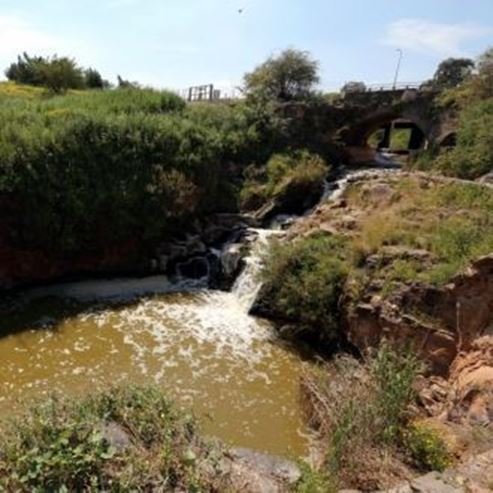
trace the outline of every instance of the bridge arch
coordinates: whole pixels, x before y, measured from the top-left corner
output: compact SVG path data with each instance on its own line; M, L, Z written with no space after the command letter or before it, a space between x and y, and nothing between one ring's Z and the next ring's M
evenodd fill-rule
M409 150L417 150L425 147L428 140L430 130L426 122L420 116L407 111L403 111L395 108L375 112L362 118L349 127L344 130L341 136L346 145L353 147L369 147L369 138L381 128L384 132L383 138L377 147L382 148L390 147L391 131L397 128L406 128L410 130Z

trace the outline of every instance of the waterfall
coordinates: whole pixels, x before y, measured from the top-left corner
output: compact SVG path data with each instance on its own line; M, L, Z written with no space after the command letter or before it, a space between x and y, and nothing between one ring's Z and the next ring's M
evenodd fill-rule
M249 312L262 286L262 282L259 278L263 263L263 259L268 250L269 240L273 237L282 234L282 227L296 220L296 216L281 215L273 219L271 223L270 229L252 229L249 231L255 234L255 238L251 243L251 247L249 255L245 259L246 265L242 272L237 279L232 289L232 293L237 299L245 312ZM323 194L319 202L316 206L305 213L306 216L311 213L322 203L339 199L342 195L349 184L353 181L367 177L369 178L395 172L396 169L381 169L363 169L354 171L344 169L338 179L334 181L325 183Z
M245 312L249 312L261 288L262 284L259 278L263 262L263 258L268 249L269 240L274 236L278 235L280 231L269 229L253 229L252 231L256 234L256 238L252 243L250 253L245 259L245 267L237 279L232 289L232 293L236 296Z

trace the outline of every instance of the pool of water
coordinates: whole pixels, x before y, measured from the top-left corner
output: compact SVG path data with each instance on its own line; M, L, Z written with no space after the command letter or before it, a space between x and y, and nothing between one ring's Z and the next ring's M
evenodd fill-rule
M2 308L0 320L0 334L7 334L0 338L0 415L7 415L34 399L53 392L69 395L78 395L119 383L154 384L160 386L181 405L192 408L201 422L203 433L217 437L233 445L253 448L280 455L301 455L307 452L307 440L299 403L299 381L303 365L309 364L296 353L280 345L270 323L248 316L244 293L229 293L196 288L177 293L164 277L143 280L94 281L61 285L32 291L21 296ZM246 285L244 277L239 284ZM255 289L254 282L249 289Z

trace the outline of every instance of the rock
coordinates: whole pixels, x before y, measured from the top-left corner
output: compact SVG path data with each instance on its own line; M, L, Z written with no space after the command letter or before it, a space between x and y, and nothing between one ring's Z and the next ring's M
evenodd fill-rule
M432 472L411 482L410 487L412 492L419 493L465 493L466 491L463 486L456 485L452 485L446 481L444 476L436 472Z
M489 425L493 423L493 336L485 336L474 341L469 352L465 353L460 353L451 366L450 377L450 383L454 392L454 398L450 404L449 411L449 418L460 422L481 425Z
M486 174L477 179L478 182L482 184L493 185L493 172L490 172Z
M219 468L220 474L227 478L227 487L224 491L235 491L247 493L288 493L292 488L301 478L301 473L296 464L281 458L272 456L246 449L240 448L236 448L231 450L227 456L220 461Z
M398 344L408 343L420 349L422 357L430 363L430 374L447 377L452 363L460 351L469 351L474 340L491 330L493 315L493 254L481 258L471 264L466 272L455 277L447 286L440 288L417 283L410 286L403 285L388 298L372 304L359 304L345 315L345 331L350 342L363 352L370 346L377 346L383 338ZM419 250L405 253L415 255L424 261L425 255ZM401 256L405 251L400 249L397 251Z
M261 474L249 465L240 461L231 460L229 461L222 461L220 468L222 472L227 479L227 491L247 493L287 493L288 489L272 477Z
M267 475L282 481L287 485L293 485L301 479L301 472L298 466L294 463L285 459L278 457L265 454L251 450L242 448L235 448L231 450L231 455L236 459L244 463L263 474Z
M241 261L244 256L244 245L240 243L235 243L229 245L225 248L221 254L221 262L223 274L228 278L233 277L237 273L241 266Z
M198 280L205 278L209 276L210 269L208 260L204 257L194 257L184 262L178 263L176 267L176 273L181 277Z
M159 259L159 270L162 272L166 272L168 267L169 260L169 256L165 255L160 255L158 261Z
M124 451L130 447L131 443L130 437L126 431L118 424L114 422L109 422L101 425L101 431L103 439L107 441L109 445L114 448L119 452Z

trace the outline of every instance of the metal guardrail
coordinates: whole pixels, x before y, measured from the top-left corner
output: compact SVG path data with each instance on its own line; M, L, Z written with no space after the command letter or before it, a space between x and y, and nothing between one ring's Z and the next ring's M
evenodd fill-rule
M203 102L226 101L233 101L245 98L244 93L240 87L236 86L217 86L211 84L207 85L190 87L186 89L174 91L182 98L189 102ZM397 84L381 83L376 83L365 85L365 89L356 89L345 92L341 91L341 95L348 94L346 95L385 92L413 90L418 90L423 86L424 82L402 82Z
M365 91L361 90L362 91L355 90L354 93L373 92L389 92L396 91L415 90L419 90L423 84L423 82L403 82L395 85L393 84L371 84L366 86ZM349 92L353 94L353 91Z

